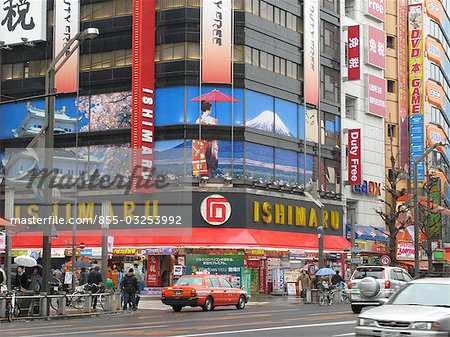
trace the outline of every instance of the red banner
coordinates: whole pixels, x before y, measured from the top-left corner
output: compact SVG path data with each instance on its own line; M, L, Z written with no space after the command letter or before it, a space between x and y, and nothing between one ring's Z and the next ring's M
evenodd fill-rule
M148 257L147 270L147 276L146 285L149 287L158 287L159 285L159 256L150 256Z
M368 63L381 69L385 69L385 53L386 35L384 31L369 25L368 28L368 43L367 47L368 53Z
M348 185L360 185L361 183L361 131L360 129L349 129L348 132Z
M361 59L360 54L360 25L354 26L348 26L348 39L347 43L348 51L348 80L360 80L360 70L361 68L360 63Z
M133 49L132 72L132 144L133 152L132 161L133 175L132 192L150 192L151 188L154 154L153 156L154 140L154 99L155 77L155 0L133 0Z

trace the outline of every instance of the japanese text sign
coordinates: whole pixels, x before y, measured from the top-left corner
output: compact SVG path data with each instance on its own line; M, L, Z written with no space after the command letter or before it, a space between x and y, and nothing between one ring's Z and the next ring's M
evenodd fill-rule
M360 50L360 25L354 26L348 26L348 39L347 43L348 53L348 65L347 63L348 71L348 80L360 80L360 73L361 67L360 63L361 59Z
M367 14L383 22L385 21L385 11L386 1L384 0L367 0Z
M368 113L375 115L382 117L386 117L386 79L382 78L369 74L368 77Z
M2 0L0 4L0 40L4 42L7 45L23 44L26 41L46 41L47 15L47 0Z
M367 36L368 36L367 42L368 58L368 64L375 66L384 70L385 66L385 52L386 36L385 32L370 25L368 25L367 32L368 32Z
M349 129L348 132L348 185L357 185L361 184L361 178L362 174L361 169L361 129Z

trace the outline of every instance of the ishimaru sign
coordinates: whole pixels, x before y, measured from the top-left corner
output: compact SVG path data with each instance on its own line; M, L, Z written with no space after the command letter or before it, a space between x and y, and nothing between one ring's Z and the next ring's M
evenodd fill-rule
M132 192L152 192L151 184L146 183L152 181L154 167L153 163L154 157L154 100L155 78L155 4L156 0L133 0L133 45L132 52L133 54L132 63L132 142L131 147L134 149L132 159L132 166L136 171L136 175L133 179Z

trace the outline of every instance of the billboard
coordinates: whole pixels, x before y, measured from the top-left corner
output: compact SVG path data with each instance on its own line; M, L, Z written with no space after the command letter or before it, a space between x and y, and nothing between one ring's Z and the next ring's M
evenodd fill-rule
M348 132L348 185L360 185L361 183L362 170L361 167L361 129L349 129Z
M347 63L348 71L348 81L355 80L360 80L361 65L360 44L360 25L354 26L348 26L348 37L347 41L348 55L348 65Z
M319 55L320 31L319 0L309 0L304 3L304 62L304 76L305 90L304 94L306 103L307 103L317 106L319 105L320 81L319 83L320 71Z
M397 29L398 67L398 90L399 112L399 120L400 162L401 168L408 171L409 164L408 141L409 136L408 123L408 75L407 71L408 67L408 52L407 48L408 44L408 39L407 20L408 16L407 7L408 3L407 0L398 0L397 5Z
M447 143L447 138L445 132L441 127L431 124L430 123L427 127L427 139L428 145L432 146L441 142L443 143ZM444 152L444 147L440 146L436 149L440 152Z
M26 41L46 41L47 25L47 0L2 0L0 7L0 40L4 42L7 45L11 45L22 44Z
M408 10L408 24L409 30L408 34L409 44L409 67L408 71L409 77L409 95L410 117L410 158L411 174L413 169L413 164L417 158L423 154L424 150L424 122L423 115L424 87L423 64L423 4L419 4L409 5ZM424 180L424 163L423 161L418 164L418 180Z
M369 74L367 77L368 84L367 89L368 87L368 113L384 118L386 115L386 79L382 78Z
M449 107L449 103L447 97L443 88L441 84L437 82L431 81L433 80L428 80L426 84L426 95L428 102L443 111L447 111Z
M383 22L385 21L385 11L386 1L388 0L367 0L367 14L370 16Z
M67 0L63 1L55 1L54 4L54 57L59 54L61 50L65 47L69 40L75 36L79 31L80 13L79 0ZM62 67L58 71L55 76L55 88L57 92L69 93L78 91L78 74L79 52L77 49L71 56ZM68 50L66 54L67 55L71 52Z
M132 190L134 192L145 192L150 190L137 187L138 178L147 182L152 181L154 137L154 100L155 78L155 31L156 27L155 20L155 5L156 0L135 0L133 3L133 46L132 51L133 55L132 66L132 125L131 136L133 152L132 167L137 168Z
M368 24L367 29L367 37L368 35L367 44L367 48L368 54L367 63L378 68L385 69L385 53L386 35L384 31L376 28Z
M213 83L232 84L232 78L231 67L232 63L232 46L233 42L232 37L232 0L223 0L219 1L213 0L202 0L201 27L202 51L201 81L205 83Z

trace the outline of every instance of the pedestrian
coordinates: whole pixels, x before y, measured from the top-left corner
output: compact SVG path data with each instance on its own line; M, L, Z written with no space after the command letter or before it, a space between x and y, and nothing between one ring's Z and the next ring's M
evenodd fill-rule
M100 272L100 269L97 265L89 274L88 279L88 283L89 285L93 285L95 286L95 290L93 293L101 291L100 290L101 284L103 283L102 276ZM93 309L96 310L97 300L98 302L98 296L93 296Z
M339 287L344 280L340 274L339 270L338 272L337 270L331 279L332 286Z
M137 263L134 263L134 265L135 275L138 281L138 285L139 291L140 292L144 290L144 278L141 269Z
M116 290L119 286L119 272L116 264L114 264L111 269L110 276L109 278L114 282Z
M79 278L79 285L81 286L88 283L89 273L86 269L87 268L81 268L81 272Z
M19 288L20 292L24 292L28 289L29 285L28 278L26 274L23 266L18 266L17 269L16 273L15 284L14 284L16 288Z
M31 290L35 292L35 293L39 293L41 291L42 287L42 283L43 279L39 272L39 270L36 266L35 268L34 266L31 277L29 281L30 287L29 285L29 290Z
M135 295L138 290L138 281L134 273L134 272L133 268L130 268L127 274L125 274L120 285L121 289L122 290L124 299L123 304L123 310L127 310L127 306L128 306L134 310L136 310Z
M301 296L304 300L306 298L306 294L308 289L311 290L311 279L306 270L304 269L303 269L300 276L299 277L298 281L300 282L302 290L301 291Z
M0 266L0 293L3 292L7 291L7 277L5 271Z

